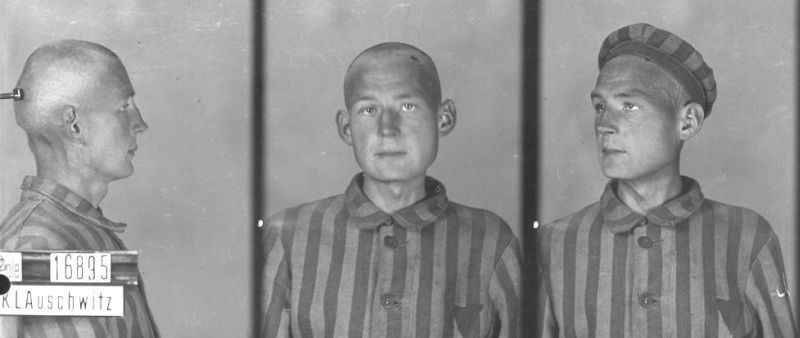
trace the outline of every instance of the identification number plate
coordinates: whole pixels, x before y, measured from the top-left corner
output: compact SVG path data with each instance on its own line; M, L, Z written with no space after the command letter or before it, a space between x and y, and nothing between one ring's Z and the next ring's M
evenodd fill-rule
M111 283L111 253L50 253L50 281L58 283Z
M124 310L124 291L123 286L75 285L32 285L18 284L12 286L11 290L0 297L0 315L66 316L123 316Z

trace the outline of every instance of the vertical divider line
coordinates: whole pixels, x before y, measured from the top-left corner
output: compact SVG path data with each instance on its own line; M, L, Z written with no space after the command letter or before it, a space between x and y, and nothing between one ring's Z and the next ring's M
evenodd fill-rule
M523 335L533 332L536 326L535 319L537 277L535 273L536 259L535 252L536 232L533 226L539 215L539 153L539 95L540 21L541 6L538 0L522 1L523 11L523 35L522 47L523 52L522 109L521 123L522 143L522 195L521 207L523 259L521 323Z
M795 95L794 99L795 111L795 127L794 134L795 164L794 168L795 172L795 180L793 186L795 190L795 203L794 222L797 223L800 218L800 152L798 152L798 146L800 146L800 117L798 117L800 98L800 85L797 84L800 79L800 39L798 31L800 28L800 4L795 3L794 33L795 79L794 83ZM795 226L795 241L791 244L795 247L793 259L791 263L795 266L795 272L794 276L795 286L800 280L800 269L798 269L798 260L800 257L800 250L797 249L800 244L800 231ZM795 318L794 317L795 324L800 323L800 310L798 307L798 301L800 301L800 291L796 290L790 290L790 300L794 307L793 309ZM784 286L788 289L789 285ZM784 262L784 269L786 268Z
M265 112L266 104L265 79L266 11L266 0L252 0L252 11L252 79L251 96L252 100L251 125L251 161L252 166L251 203L252 218L248 226L251 231L251 295L250 299L252 312L251 317L251 331L253 338L258 335L262 311L261 300L260 273L264 260L264 251L262 247L262 223L264 219L263 211L265 204L265 195L266 159L264 155L266 148L266 133Z

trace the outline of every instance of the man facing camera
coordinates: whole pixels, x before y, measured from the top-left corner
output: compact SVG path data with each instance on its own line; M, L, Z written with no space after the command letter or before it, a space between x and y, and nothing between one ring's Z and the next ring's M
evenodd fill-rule
M344 81L345 109L335 115L339 136L353 150L356 161L363 171L353 178L345 193L285 210L268 220L264 235L265 263L262 274L263 308L262 336L329 337L519 337L520 252L518 242L504 221L489 211L468 207L449 201L443 184L425 174L437 155L439 139L452 131L456 122L456 108L452 100L442 100L438 75L431 57L415 47L400 43L384 43L369 48L357 56L347 70Z
M62 40L39 47L28 59L16 86L25 92L25 97L14 105L17 124L25 131L36 162L37 176L25 177L20 202L14 206L0 226L0 249L16 251L39 250L128 250L117 235L125 229L125 225L105 218L99 205L105 196L110 182L128 177L133 173L132 159L137 148L136 137L148 128L134 102L134 91L125 68L116 54L103 46L88 41ZM157 337L158 333L149 309L140 280L138 285L124 287L124 317L40 316L0 317L0 333L5 337Z
M641 23L621 28L608 36L599 53L600 73L590 99L595 109L595 133L601 171L610 179L599 201L575 213L544 226L537 236L542 281L539 296L539 335L550 337L637 337L660 336L695 337L796 337L778 239L766 220L752 210L725 204L705 198L697 181L679 174L680 153L684 143L698 133L709 116L716 94L713 72L691 45L672 33Z

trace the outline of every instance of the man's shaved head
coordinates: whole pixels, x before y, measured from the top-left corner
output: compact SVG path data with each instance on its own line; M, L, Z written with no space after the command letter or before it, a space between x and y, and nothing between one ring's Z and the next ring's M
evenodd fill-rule
M29 56L17 84L25 93L25 98L14 105L17 124L27 133L29 144L37 164L37 175L52 178L79 191L96 183L103 187L108 182L130 176L133 171L132 159L137 148L136 137L148 128L133 100L135 93L126 70L118 56L108 48L92 42L73 40L61 40L41 46ZM67 183L75 180L82 182L73 184ZM81 196L89 196L93 193L86 193Z
M439 137L447 135L455 126L456 118L455 104L450 99L442 101L440 83L436 68L431 58L421 50L408 44L391 42L375 45L360 53L348 67L344 82L344 96L347 109L338 111L336 120L340 137L347 145L352 147L356 161L364 173L365 185L378 184L398 184L411 187L423 183L427 170L437 156Z
M428 102L433 109L441 103L441 88L438 73L432 59L423 51L411 45L397 42L387 42L370 47L359 54L352 62L346 72L344 83L344 90L345 104L349 108L352 102L352 91L356 83L368 72L377 69L393 69L409 72L425 89Z
M61 114L64 107L71 106L81 110L90 110L94 100L93 89L108 84L109 77L116 77L124 82L129 82L127 72L116 54L104 46L92 42L75 40L61 40L44 45L34 51L27 60L17 85L25 91L25 99L14 103L17 124L35 141L58 142L52 138L57 136L56 129L62 122Z

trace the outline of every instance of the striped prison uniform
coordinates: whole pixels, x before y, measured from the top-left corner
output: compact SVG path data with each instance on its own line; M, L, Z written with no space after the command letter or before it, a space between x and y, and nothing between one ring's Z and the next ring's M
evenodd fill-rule
M124 231L125 224L112 222L104 217L101 210L67 188L51 180L40 177L26 177L23 182L21 200L12 209L0 226L0 249L19 251L32 250L127 250L121 239L114 233ZM17 322L20 337L154 337L159 336L146 300L140 274L139 285L124 286L124 317L54 316L21 316Z
M520 249L517 239L504 221L489 211L462 206L448 200L443 185L429 176L425 182L427 196L424 200L391 214L382 213L362 192L363 175L354 176L345 193L285 210L268 220L263 238L266 258L262 276L263 305L262 337L519 337Z
M537 233L538 257L541 275L538 323L543 337L795 337L795 328L786 288L784 268L778 240L766 220L753 211L705 199L697 182L683 176L683 193L643 216L632 211L615 194L619 182L613 180L608 183L599 202L545 226Z

